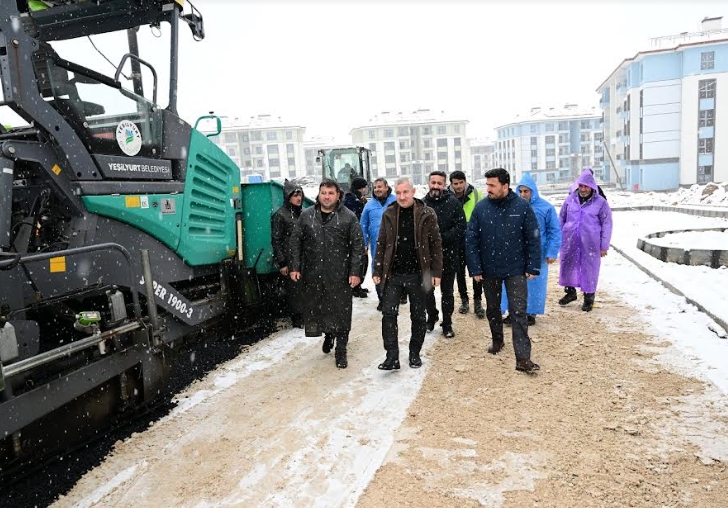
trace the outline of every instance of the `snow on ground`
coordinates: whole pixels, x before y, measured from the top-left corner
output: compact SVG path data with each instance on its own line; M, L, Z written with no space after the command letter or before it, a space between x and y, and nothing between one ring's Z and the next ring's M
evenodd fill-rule
M636 193L612 190L607 191L608 198L612 206L634 206L657 205L665 206L698 205L717 207L728 207L728 182L704 185L693 185L688 188L682 188L673 192L640 192Z
M721 231L692 231L668 234L663 237L654 237L649 239L649 242L655 245L667 247L678 247L687 250L728 250L728 229Z
M305 338L301 330L284 330L259 343L178 397L179 407L142 435L136 435L120 445L101 467L85 476L71 493L58 501L57 506L142 506L153 500L146 496L164 476L165 492L155 491L155 505L208 507L227 506L354 506L390 450L400 426L430 367L427 349L439 333L428 334L423 355L424 367L417 371L404 365L401 372L385 373L375 367L383 357L379 313L375 310L376 298L372 290L368 299L355 301L349 370L335 370L332 357L320 352L320 338ZM634 266L613 250L603 261L599 291L620 298L633 307L646 324L644 330L675 346L660 348L659 361L685 375L712 382L723 393L716 400L728 394L728 340L718 338L715 322ZM717 270L663 263L635 248L639 236L660 230L727 225L726 219L707 219L670 212L616 212L612 244L727 321L728 269ZM408 316L401 316L400 345L406 349L409 329ZM710 441L699 443L707 457L724 457L725 450L710 450ZM231 454L242 464L237 470L224 466ZM711 424L695 409L697 427ZM216 477L214 484L194 482L197 473L202 478ZM167 444L159 451L147 444L150 439ZM711 404L700 398L692 404ZM196 471L190 480L187 468ZM695 430L695 441L703 434Z

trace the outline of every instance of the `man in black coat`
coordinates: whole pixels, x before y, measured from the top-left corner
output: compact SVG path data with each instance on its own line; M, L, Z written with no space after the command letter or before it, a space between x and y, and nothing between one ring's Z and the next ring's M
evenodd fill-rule
M290 249L289 241L295 225L301 213L303 198L303 191L301 187L285 180L284 185L284 204L273 215L271 219L271 233L274 258L284 282L287 303L291 314L292 325L297 328L303 328L302 305L301 297L298 290L299 285L293 282L289 277Z
M361 260L364 253L362 232L357 217L339 201L340 187L336 181L325 179L320 184L316 205L303 211L293 231L290 242L291 252L290 275L292 280L303 285L304 315L306 336L325 336L322 348L324 353L329 353L336 342L335 359L337 368L346 368L348 336L351 328L352 306L352 288L360 283Z
M446 188L447 184L446 174L441 171L432 171L429 176L429 191L422 201L436 211L443 249L443 270L441 282L441 305L443 317L441 325L443 335L447 338L455 337L452 325L452 316L454 309L454 284L458 267L458 251L467 225L462 205ZM433 330L438 318L438 314L433 287L428 295L427 302L427 331Z
M528 335L527 306L527 279L535 278L540 274L541 258L541 240L537 218L529 203L515 194L510 188L510 175L504 168L496 168L485 173L488 197L476 204L467 227L466 240L466 252L468 268L475 280L482 280L486 302L486 313L492 336L492 344L488 352L495 355L503 348L504 342L502 316L500 307L503 283L505 285L512 325L512 337L516 360L516 370L532 373L540 367L531 361L531 342Z

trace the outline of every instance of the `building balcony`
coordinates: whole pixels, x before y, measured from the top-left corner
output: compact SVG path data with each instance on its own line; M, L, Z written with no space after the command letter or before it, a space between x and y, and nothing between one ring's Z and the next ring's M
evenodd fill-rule
M625 81L618 83L616 87L616 93L619 95L624 95L627 91L627 83L628 82Z
M629 117L629 111L625 110L621 110L617 113L617 117L621 119L625 119Z

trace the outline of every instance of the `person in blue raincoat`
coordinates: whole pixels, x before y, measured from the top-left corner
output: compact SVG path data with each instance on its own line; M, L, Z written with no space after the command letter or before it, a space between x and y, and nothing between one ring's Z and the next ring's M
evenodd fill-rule
M360 218L360 224L364 239L365 251L365 255L370 252L372 261L371 265L373 273L378 236L383 213L390 204L397 201L386 179L381 177L374 180L373 191L373 198L367 201ZM376 290L379 301L378 310L382 311L382 290L381 285L376 285Z
M529 325L535 325L535 316L544 314L547 290L548 274L548 266L554 263L558 256L562 241L560 224L557 212L552 204L540 197L536 183L529 173L525 173L516 189L521 198L529 202L536 216L539 226L541 241L541 261L540 276L527 281L528 292L527 311ZM508 299L504 290L501 305L501 311L505 313L508 307ZM506 325L511 323L510 316L506 316L503 321Z

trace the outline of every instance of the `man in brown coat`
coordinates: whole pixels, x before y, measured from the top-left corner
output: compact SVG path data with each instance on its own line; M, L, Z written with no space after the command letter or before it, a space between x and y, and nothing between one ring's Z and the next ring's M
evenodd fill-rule
M400 369L397 320L400 296L405 294L410 297L411 336L409 347L409 364L411 368L419 368L422 364L420 353L426 331L426 300L429 290L439 284L442 276L443 264L442 245L436 213L413 195L415 191L409 178L403 177L396 182L395 188L396 202L391 204L383 214L378 237L373 276L374 284L383 284L382 310L382 333L386 357L385 361L377 367L382 370Z

